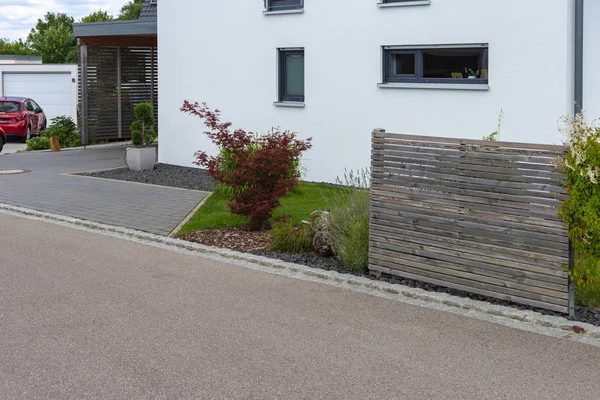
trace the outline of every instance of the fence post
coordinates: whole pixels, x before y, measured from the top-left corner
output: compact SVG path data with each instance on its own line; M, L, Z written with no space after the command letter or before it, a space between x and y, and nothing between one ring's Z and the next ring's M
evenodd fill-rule
M569 316L574 318L575 314L575 287L574 283L570 275L568 280L569 306ZM571 242L569 239L569 273L574 272L575 262L575 256L573 247Z

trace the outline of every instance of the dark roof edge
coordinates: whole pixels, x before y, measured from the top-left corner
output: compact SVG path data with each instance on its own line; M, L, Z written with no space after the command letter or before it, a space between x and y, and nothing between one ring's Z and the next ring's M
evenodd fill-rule
M114 21L106 22L84 23L73 23L73 35L76 37L103 36L139 35L148 35L157 34L157 19L145 19L141 20L136 20Z

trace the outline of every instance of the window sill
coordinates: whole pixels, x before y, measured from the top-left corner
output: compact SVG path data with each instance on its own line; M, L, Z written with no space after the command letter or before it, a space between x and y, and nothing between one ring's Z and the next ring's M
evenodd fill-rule
M410 6L414 6L429 5L431 4L431 0L416 0L412 1L401 2L389 3L377 3L378 7L383 8L395 7Z
M426 89L449 90L464 90L487 91L489 90L489 84L482 83L470 84L441 83L440 83L379 83L378 86L379 88L388 89Z
M270 15L278 15L295 14L299 14L304 13L304 9L292 9L290 10L270 11L263 11L263 15L269 16Z
M305 103L303 102L273 102L274 106L278 107L297 108L303 108L305 107Z

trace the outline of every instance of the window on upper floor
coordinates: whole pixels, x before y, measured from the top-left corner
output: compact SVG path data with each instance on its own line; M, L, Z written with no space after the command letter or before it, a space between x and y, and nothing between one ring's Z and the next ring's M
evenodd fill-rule
M304 7L304 0L265 0L265 10L269 12L279 11L296 10L302 10Z
M296 102L300 103L304 102L305 97L304 93L305 85L304 49L279 49L279 102Z
M445 83L488 84L488 45L473 45L471 46L431 46L419 48L396 46L383 47L383 73L384 83Z

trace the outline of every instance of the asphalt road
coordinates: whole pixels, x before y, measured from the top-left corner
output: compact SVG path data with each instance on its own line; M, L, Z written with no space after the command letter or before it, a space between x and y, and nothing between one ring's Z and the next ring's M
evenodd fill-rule
M332 287L249 270L193 256L36 221L0 214L0 398L5 399L451 399L597 399L600 392L600 349L593 347Z

